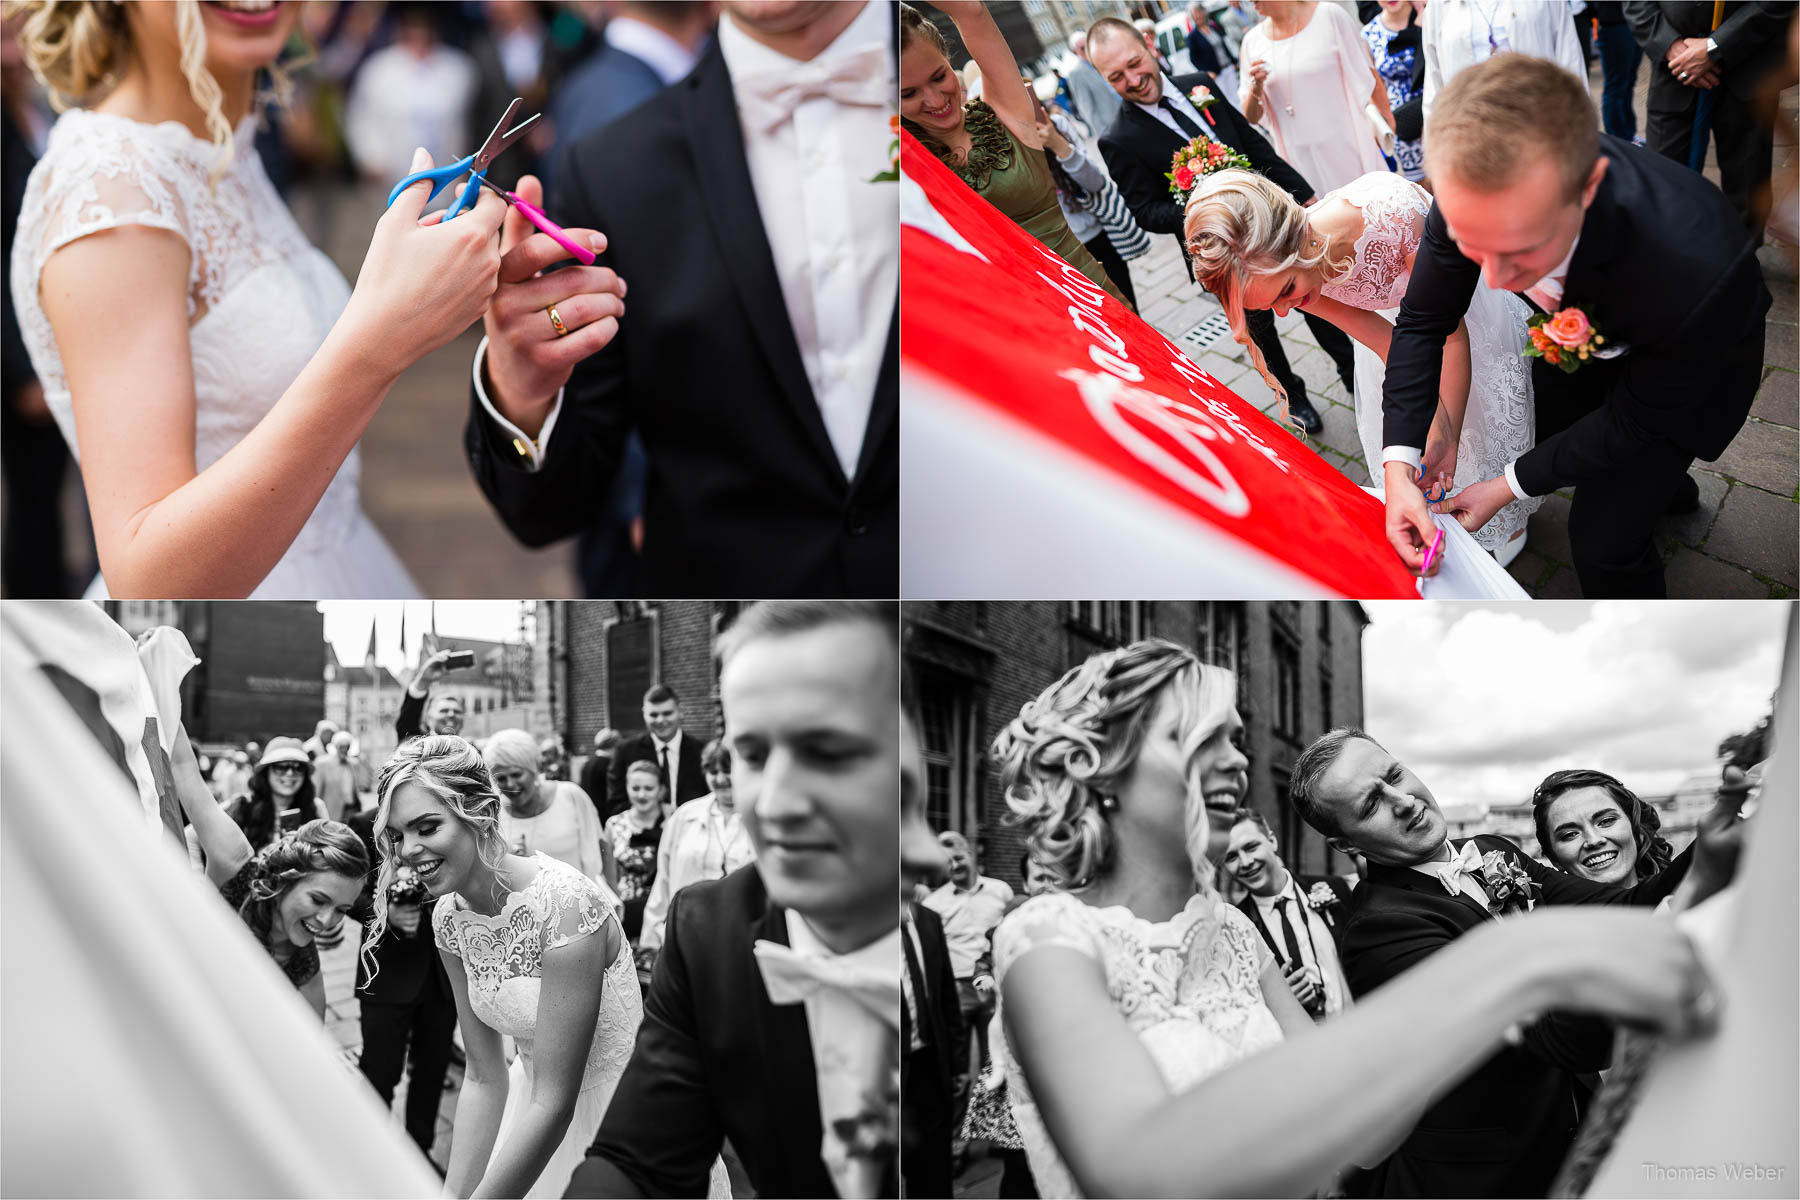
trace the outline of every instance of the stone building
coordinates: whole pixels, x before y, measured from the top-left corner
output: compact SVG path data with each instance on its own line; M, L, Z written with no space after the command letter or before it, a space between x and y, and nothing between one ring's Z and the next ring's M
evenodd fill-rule
M1153 635L1194 647L1205 661L1235 670L1251 768L1247 803L1269 816L1291 867L1310 874L1354 869L1294 814L1287 804L1288 777L1294 757L1315 737L1337 724L1360 725L1363 717L1361 639L1368 618L1355 602L1055 601L998 602L920 601L903 605L903 647L919 703L926 768L928 818L935 829L961 829L977 844L983 872L1018 884L1022 838L1007 822L1008 814L988 752L995 737L1025 702L1071 667L1095 652Z

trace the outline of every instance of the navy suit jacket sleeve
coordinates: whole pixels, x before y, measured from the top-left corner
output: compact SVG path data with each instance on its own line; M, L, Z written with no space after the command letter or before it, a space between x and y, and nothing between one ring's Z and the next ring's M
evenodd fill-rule
M1447 231L1446 224L1435 201L1429 211L1408 286L1393 329L1385 375L1382 401L1384 446L1407 446L1422 450L1438 403L1444 343L1462 321L1479 280L1480 267L1462 255Z
M711 1167L724 1141L723 1125L714 1103L701 1056L689 976L682 945L685 893L676 893L665 929L665 938L644 1003L644 1017L631 1058L583 1164L574 1172L566 1197L659 1196L705 1196Z
M526 546L540 547L586 529L607 499L624 454L624 442L630 426L625 366L627 327L623 325L608 345L577 365L563 392L563 403L538 471L530 471L503 428L490 418L471 389L471 411L465 433L465 448L478 485L508 529ZM609 227L587 185L590 169L585 156L604 133L577 142L559 164L547 208L562 215L565 225L601 229ZM612 267L608 253L597 257L596 266Z
M423 717L424 707L428 696L417 696L408 688L404 694L402 704L396 719L395 727L398 741L403 742L420 735L424 732Z

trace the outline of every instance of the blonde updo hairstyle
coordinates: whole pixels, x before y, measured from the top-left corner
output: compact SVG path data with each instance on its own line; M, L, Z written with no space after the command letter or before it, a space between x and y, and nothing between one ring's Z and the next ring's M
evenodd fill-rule
M1201 747L1226 720L1236 702L1235 676L1228 670L1203 664L1191 650L1163 639L1149 639L1090 657L1027 704L996 740L993 749L1014 823L1025 830L1028 853L1055 874L1059 888L1083 888L1107 874L1113 866L1114 838L1108 819L1119 786L1135 765L1159 698L1168 690L1178 705L1177 725L1187 762L1186 847L1200 891L1212 890L1213 868L1205 853L1209 832L1197 758Z
M470 741L454 735L424 735L403 743L383 767L377 779L378 813L372 829L380 858L374 890L373 914L361 953L367 976L372 979L378 970L372 951L387 928L387 895L396 875L398 834L388 834L393 797L401 785L410 784L423 788L442 804L451 817L470 829L477 839L479 860L496 872L507 852L499 821L502 803L482 755Z
M91 105L109 91L135 51L124 5L110 0L4 0L5 17L24 15L18 41L31 72L45 88L55 111ZM176 0L181 70L194 100L205 115L206 126L216 153L211 178L215 187L231 163L233 129L223 110L223 93L205 64L206 38L199 0ZM260 98L286 105L292 94L291 71L311 60L310 50L287 65L268 64L270 91Z
M1324 261L1326 245L1310 256L1305 253L1308 236L1306 212L1286 190L1256 172L1228 168L1202 178L1188 198L1183 233L1197 281L1221 302L1236 341L1247 349L1254 368L1280 400L1283 420L1287 419L1288 398L1247 331L1243 295L1248 282L1252 277L1275 274L1297 267L1309 269Z

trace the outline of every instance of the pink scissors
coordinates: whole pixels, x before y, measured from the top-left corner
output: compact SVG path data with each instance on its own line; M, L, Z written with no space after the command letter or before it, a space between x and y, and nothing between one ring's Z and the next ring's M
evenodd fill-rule
M1420 571L1421 579L1428 573L1433 562L1440 554L1445 540L1445 531L1440 527L1432 544L1425 552Z
M542 232L549 236L574 257L586 265L592 265L596 260L596 255L589 249L573 241L562 228L552 221L537 207L488 180L484 175L477 177L481 184L496 192Z

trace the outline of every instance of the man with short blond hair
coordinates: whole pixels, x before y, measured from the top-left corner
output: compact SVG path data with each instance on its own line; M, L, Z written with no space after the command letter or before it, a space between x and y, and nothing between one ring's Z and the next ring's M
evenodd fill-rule
M1426 159L1436 191L1390 345L1382 402L1388 540L1415 573L1437 531L1416 481L1423 446L1437 407L1444 342L1462 320L1478 281L1516 294L1539 313L1567 315L1539 335L1560 337L1531 366L1537 443L1494 478L1477 482L1436 506L1473 532L1509 502L1575 488L1568 526L1573 560L1584 597L1661 597L1667 593L1655 525L1664 514L1690 512L1698 506L1698 488L1686 472L1694 459L1717 460L1743 426L1761 380L1765 318L1771 303L1751 241L1720 191L1703 177L1629 142L1597 132L1597 117L1584 85L1556 63L1505 53L1462 71L1444 90L1426 123Z

